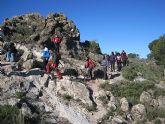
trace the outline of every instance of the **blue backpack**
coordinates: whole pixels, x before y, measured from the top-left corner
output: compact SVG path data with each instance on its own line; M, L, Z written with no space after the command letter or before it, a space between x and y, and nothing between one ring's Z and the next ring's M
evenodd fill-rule
M50 55L49 51L43 51L43 57L45 58L49 58L50 56Z

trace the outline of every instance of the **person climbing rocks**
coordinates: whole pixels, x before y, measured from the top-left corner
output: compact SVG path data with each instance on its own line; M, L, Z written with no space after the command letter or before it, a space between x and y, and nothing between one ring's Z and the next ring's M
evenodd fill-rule
M59 49L61 41L61 38L57 35L54 36L56 37L51 38L51 40L54 44L54 47L57 53L58 52L59 53L60 52Z
M43 44L42 45L43 50L41 52L41 56L43 60L43 69L46 73L46 66L48 63L50 57L50 53L45 43Z
M17 50L14 43L9 43L6 48L6 61L10 62L14 62L15 60L15 55L16 57Z
M51 49L50 54L51 52L52 58L48 63L46 66L46 72L49 73L51 72L51 69L55 69L56 72L59 78L59 79L63 79L63 78L60 71L59 71L58 67L60 62L59 61L61 57L60 56L59 51L58 53L55 49ZM54 74L55 76L55 73Z
M121 54L121 56L123 67L127 65L128 57L125 51L123 50Z
M96 65L91 58L87 57L85 64L85 68L87 69L88 75L92 81L93 78L92 73L92 72Z
M117 70L120 72L122 67L121 62L122 64L122 60L121 55L122 54L118 53L116 55L117 66Z
M12 32L13 28L12 24L7 17L4 21L3 32L4 30L4 35L12 35Z
M109 67L109 63L107 55L104 55L103 58L102 62L101 60L101 65L103 69L104 73L104 80L107 80L108 76L107 75L107 71Z
M110 60L111 72L114 72L115 71L115 67L116 57L113 51L110 56Z

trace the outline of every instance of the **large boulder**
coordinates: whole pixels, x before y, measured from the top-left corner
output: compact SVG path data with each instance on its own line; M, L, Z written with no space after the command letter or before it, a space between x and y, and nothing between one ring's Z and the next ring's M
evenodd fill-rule
M121 110L125 112L129 111L129 105L128 101L125 97L121 99L120 102L121 106Z
M140 96L140 102L146 104L150 105L151 101L152 101L152 97L150 93L143 91L141 95Z
M146 118L146 113L145 106L141 104L136 104L138 105L133 106L131 112L133 119L137 121L144 121Z

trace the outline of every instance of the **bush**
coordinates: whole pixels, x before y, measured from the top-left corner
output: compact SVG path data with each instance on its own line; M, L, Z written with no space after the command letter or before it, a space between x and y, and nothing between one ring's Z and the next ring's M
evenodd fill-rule
M5 105L4 106L0 106L0 123L3 124L18 124L19 122L19 117L18 119L19 111L15 106Z
M108 100L107 96L101 96L98 98L101 102L102 101L103 104L107 104L109 100Z
M122 69L122 73L123 77L129 80L134 80L138 75L138 73L141 73L143 77L144 78L146 79L155 81L160 80L163 78L163 69L159 66L149 64L145 64L144 62L133 61L135 62L130 63L130 65L125 67Z
M84 107L90 112L95 111L97 110L96 106L92 105L93 106L88 106Z
M147 107L146 110L147 117L149 120L153 120L159 117L162 118L164 118L165 116L165 110L154 107Z
M114 96L122 98L120 97L126 97L129 101L130 103L135 104L139 103L139 98L142 92L150 89L154 89L155 87L154 83L148 81L138 82L130 82L123 81L123 82L118 83L120 84L111 84L105 83L101 85L102 88L107 91L110 91Z
M67 94L63 94L62 96L64 100L65 100L69 101L73 99L73 97Z
M25 99L26 97L26 93L24 92L16 92L15 95L18 99Z

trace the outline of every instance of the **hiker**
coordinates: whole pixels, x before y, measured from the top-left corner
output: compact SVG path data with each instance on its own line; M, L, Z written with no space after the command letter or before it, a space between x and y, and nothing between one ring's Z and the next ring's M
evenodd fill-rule
M52 60L50 60L46 66L46 72L49 73L50 73L51 69L51 68L56 70L57 76L58 74L59 79L63 79L63 78L58 68L58 66L60 62L59 63L60 58L61 58L59 53L54 49L53 48L50 52L52 55Z
M122 64L122 61L120 53L117 53L116 56L117 65L117 69L120 73L122 67L121 62Z
M104 78L106 81L108 76L107 75L107 71L109 67L108 57L105 55L104 54L103 59L101 62L101 66L103 67L104 74Z
M42 49L41 54L43 61L43 69L46 73L46 66L48 63L50 56L50 54L48 48L47 49L46 44L44 44L42 45L43 51Z
M3 41L4 35L2 28L0 28L0 41Z
M121 56L123 67L126 66L128 59L128 57L125 51L123 50L121 54Z
M6 52L6 61L10 62L8 61L13 62L14 62L17 51L15 46L14 43L11 43L7 45Z
M116 57L113 51L110 56L110 60L111 72L114 72L115 71L115 67Z
M13 28L12 24L7 17L4 21L4 28L3 26L4 35L11 35L12 34L12 30Z
M91 58L87 57L87 59L85 63L85 68L87 68L88 76L90 76L91 81L93 78L92 73L93 67L94 69L96 65L95 64Z
M54 44L54 45L56 52L59 52L60 42L61 44L61 38L56 35L55 34L55 38L54 36L51 40Z

